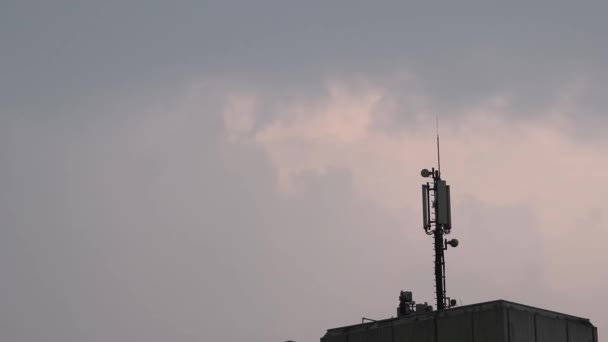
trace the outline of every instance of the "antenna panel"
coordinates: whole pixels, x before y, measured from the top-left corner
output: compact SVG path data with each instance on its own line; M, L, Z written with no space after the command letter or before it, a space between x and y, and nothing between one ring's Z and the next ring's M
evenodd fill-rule
M437 195L437 204L436 208L437 216L437 225L440 225L449 230L451 221L450 217L451 211L450 206L449 191L449 187L444 180L437 180L435 184Z
M422 195L423 217L423 227L426 231L430 226L429 219L430 215L429 210L429 197L428 199L429 191L429 186L423 184L422 187Z
M447 229L451 229L452 226L451 221L451 205L450 186L448 185L446 186L447 196L447 219L448 217Z

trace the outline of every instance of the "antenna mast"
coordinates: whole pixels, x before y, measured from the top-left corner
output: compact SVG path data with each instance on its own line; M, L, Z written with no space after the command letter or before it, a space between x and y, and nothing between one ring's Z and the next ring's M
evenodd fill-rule
M440 155L439 130L439 120L438 115L436 118L437 122L436 131L437 149L437 155L438 167L439 175L441 172Z
M458 239L446 240L443 236L450 234L452 226L451 221L450 188L446 181L441 179L438 122L437 118L437 146L438 170L423 169L420 174L424 177L433 177L433 184L428 183L422 185L423 219L423 227L427 235L433 235L434 239L434 249L435 253L434 257L436 300L437 310L443 310L456 305L455 301L446 296L445 259L444 252L449 246L454 247L458 246Z

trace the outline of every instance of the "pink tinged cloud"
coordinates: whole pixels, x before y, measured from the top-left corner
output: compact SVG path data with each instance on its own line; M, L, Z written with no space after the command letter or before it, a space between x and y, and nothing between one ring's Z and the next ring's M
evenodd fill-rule
M443 172L454 188L454 205L457 210L464 198L474 198L490 206L524 206L535 214L549 261L544 265L550 277L556 280L556 286L565 289L571 286L557 279L573 276L584 281L590 291L600 290L603 278L608 276L606 270L598 274L589 271L591 266L601 266L597 254L608 235L605 227L608 215L603 198L608 189L608 179L600 170L608 167L608 157L600 147L575 141L560 129L564 123L561 115L539 116L545 119L522 121L512 120L508 100L497 97L466 110L460 121L445 121L441 124ZM417 118L410 127L389 134L373 124L389 107L380 105L391 99L392 94L373 87L354 90L347 85L335 82L328 86L327 102L312 105L294 102L283 105L275 121L250 134L251 142L263 147L280 176L280 188L287 192L299 191L292 178L304 172L326 173L330 168L343 168L351 172L356 195L396 212L406 207L415 208L419 205L419 169L436 165L435 146L435 118L421 103L413 101L407 111ZM225 115L227 134L232 137L250 131L252 126L252 96L232 97ZM552 114L574 109L571 95L546 110Z

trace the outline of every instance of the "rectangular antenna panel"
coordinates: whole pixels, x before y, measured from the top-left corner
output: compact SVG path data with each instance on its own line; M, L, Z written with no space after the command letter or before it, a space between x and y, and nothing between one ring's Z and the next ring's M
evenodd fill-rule
M451 221L450 217L451 211L450 207L449 188L444 180L438 180L435 184L437 195L437 203L436 207L437 217L437 224L449 229L450 227Z
M450 230L452 226L451 221L451 200L450 191L450 187L448 184L446 188L447 194L447 214L448 222L447 226Z
M429 192L428 190L429 186L423 184L422 187L422 198L423 218L423 226L425 230L429 228L429 215L430 217L429 208L429 203L428 196Z

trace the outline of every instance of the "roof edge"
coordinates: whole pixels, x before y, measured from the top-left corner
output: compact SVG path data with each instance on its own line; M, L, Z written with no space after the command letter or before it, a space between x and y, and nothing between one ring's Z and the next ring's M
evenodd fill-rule
M557 315L562 317L581 321L590 322L589 318L585 318L550 310L501 299L496 300L466 305L440 311L435 311L426 313L414 314L403 317L394 317L378 320L371 322L355 324L333 328L327 329L327 332L343 329L355 328L358 327L371 326L392 321L405 320L412 320L419 319L426 316L428 317L439 316L439 315L453 313L459 311L483 306L494 305L501 305L507 308L514 308L522 310L534 310L549 315Z

